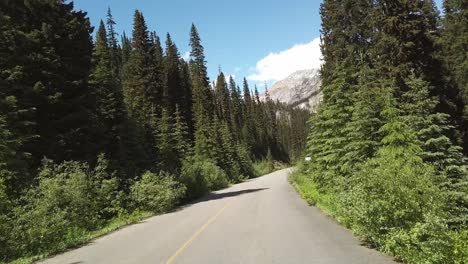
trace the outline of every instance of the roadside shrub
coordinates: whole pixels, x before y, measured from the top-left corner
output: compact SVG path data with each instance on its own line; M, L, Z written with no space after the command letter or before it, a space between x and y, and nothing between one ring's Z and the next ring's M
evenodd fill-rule
M130 198L133 208L145 211L150 211L154 213L161 213L169 211L177 205L185 193L185 187L176 182L171 175L162 173L163 174L158 175L148 171L143 174L141 178L130 187Z
M10 233L9 218L8 220L7 212L9 211L10 205L9 201L4 189L3 180L0 173L0 262L5 261L9 254L8 248L9 249Z
M203 158L195 156L197 157L190 158L184 161L181 172L181 181L187 188L187 192L186 199L194 199L200 197L209 191L219 189L228 186L229 182L227 177L224 171L212 162Z
M349 213L352 225L357 234L363 236L366 240L392 254L400 256L409 263L428 263L423 260L432 259L434 263L445 263L443 253L448 239L444 235L447 231L442 219L444 219L444 200L439 189L433 184L434 178L434 169L410 152L396 151L391 148L384 148L377 157L364 163L361 169L356 172L353 178L353 187L349 193L352 207Z
M115 171L111 171L109 167L109 162L106 158L104 154L100 154L98 158L92 174L93 186L95 187L96 197L97 206L99 211L99 218L108 220L117 215L124 213L125 211L123 208L124 197L124 193L119 190L119 182Z
M466 226L458 230L451 231L450 235L452 239L453 243L453 256L452 254L454 264L461 264L468 263L468 230Z
M36 254L42 252L46 252L49 250L59 248L66 238L72 236L71 231L91 229L97 225L98 219L98 208L96 203L95 194L92 182L87 174L88 169L87 165L76 162L65 162L59 165L55 165L50 161L46 161L43 166L38 176L39 182L37 186L27 191L20 201L22 206L16 208L15 212L16 220L15 227L13 231L15 241L18 241L16 251Z
M228 178L225 172L220 168L213 163L205 160L200 165L201 174L205 177L207 184L208 190L212 191L213 190L218 190L227 187L229 184Z
M336 217L339 222L343 222L342 217L339 213L341 208L338 200L336 196L331 192L320 192L317 184L309 177L303 173L300 167L290 176L289 180L295 188L298 191L302 198L306 200L309 205L318 207L328 215ZM302 166L300 163L299 166Z
M264 159L256 162L255 161L253 165L255 173L255 176L259 177L270 173L273 171L272 166L273 168L273 163L269 161Z

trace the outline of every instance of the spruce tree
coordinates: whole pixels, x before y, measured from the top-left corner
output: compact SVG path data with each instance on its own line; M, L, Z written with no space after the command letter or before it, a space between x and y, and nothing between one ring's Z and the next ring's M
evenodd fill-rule
M177 105L184 106L186 101L185 94L186 91L182 83L179 63L180 59L178 50L176 46L172 41L171 37L169 33L167 33L166 44L166 53L164 58L165 78L165 94L164 92L167 110L174 114L176 104Z
M225 77L223 72L219 72L221 73L218 76L217 81L215 86L216 104L217 111L218 117L222 120L226 121L230 121L231 114L230 113L230 101L229 92Z
M96 124L98 132L95 144L98 148L97 152L105 152L113 160L118 160L121 156L119 145L125 119L125 111L123 101L123 97L119 82L115 77L112 65L113 65L112 50L108 43L107 38L106 30L103 22L101 21L96 37L96 41L93 56L93 69L90 78L90 84L94 91L96 100L95 103Z
M157 148L159 159L159 164L158 168L164 171L174 173L178 166L177 155L175 147L175 139L172 135L171 131L173 130L172 123L172 119L170 115L166 109L163 109L162 112L161 117L158 121L159 126L157 132Z
M189 129L182 113L179 109L178 105L176 105L176 109L174 115L174 124L172 136L174 139L175 148L177 153L178 160L181 161L193 154L192 149L189 132Z
M232 127L232 131L235 139L239 143L241 139L241 129L243 120L242 119L242 105L241 98L240 89L236 84L232 76L230 76L229 81L230 103L231 101L230 107L231 111L230 112L230 122Z
M242 96L243 100L243 105L242 103L243 108L242 112L243 114L242 135L244 141L248 149L252 152L255 144L256 144L255 139L255 132L254 115L252 107L253 103L252 99L251 94L247 80L244 77L243 84L243 92Z
M108 7L107 14L106 25L107 23L107 38L109 49L112 73L113 73L113 77L117 79L118 80L120 80L120 74L122 66L122 59L121 55L122 53L120 49L121 49L117 41L117 34L115 31L114 27L116 23L113 18L110 7Z
M373 15L372 24L375 29L373 36L373 45L370 51L372 64L378 68L382 77L394 80L398 89L396 96L401 96L401 92L408 90L405 79L412 74L431 85L430 94L437 97L439 102L436 111L456 116L456 93L451 89L447 89L443 74L442 64L437 55L441 48L436 42L438 15L433 1L409 1L399 0L397 1L378 1Z
M90 35L92 29L85 12L73 11L73 3L64 3L60 1L34 1L26 2L1 2L1 50L9 50L9 56L1 56L0 63L2 85L5 107L0 111L6 116L8 125L14 135L24 141L18 152L30 155L31 159L21 167L34 171L44 156L58 161L65 160L90 160L94 156L91 135L92 135L91 112L93 99L87 81L91 66L92 41ZM29 185L28 173L24 173L19 183ZM41 14L36 14L37 10L41 10Z
M121 52L122 64L122 68L128 61L129 60L132 49L131 45L131 41L126 35L124 30L121 40L122 46ZM122 76L121 77L122 79Z
M442 50L440 55L444 65L445 71L444 77L446 78L447 86L445 89L456 95L458 100L456 102L456 113L451 116L455 119L462 136L463 142L464 153L468 155L468 79L467 75L468 69L468 48L466 44L468 41L468 6L465 1L449 0L445 0L443 4L444 14L439 40Z
M201 44L201 40L198 34L198 30L193 23L192 26L190 36L191 53L190 68L192 83L193 113L195 133L194 132L195 146L195 150L196 154L209 158L215 155L213 148L213 140L211 132L213 114L214 112L214 98L209 83L207 72L203 46Z
M160 111L162 104L162 90L163 86L162 67L162 55L160 51L159 40L153 33L151 40L143 15L136 9L134 17L134 25L132 41L132 52L124 68L124 76L123 87L126 105L130 115L142 124L154 113Z
M468 163L466 157L463 156L461 147L454 145L452 141L447 136L447 132L454 129L449 123L447 114L436 112L436 107L438 102L437 97L431 96L429 90L430 85L426 82L414 76L410 76L407 81L407 85L410 89L402 95L401 107L403 120L417 133L418 144L422 150L421 156L423 160L434 165L438 178L436 183L448 197L450 216L448 222L454 226L458 226L468 223Z
M193 103L192 98L193 98L192 91L192 85L190 75L189 65L185 60L181 58L179 62L180 70L179 69L180 75L180 84L184 92L184 101L179 107L184 118L187 124L189 137L193 142L194 134L194 121L192 107Z

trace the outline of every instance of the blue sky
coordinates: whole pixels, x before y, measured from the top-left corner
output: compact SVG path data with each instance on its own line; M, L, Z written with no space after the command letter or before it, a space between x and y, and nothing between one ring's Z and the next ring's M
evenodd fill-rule
M117 23L116 28L119 33L124 31L131 36L133 13L136 8L142 11L150 30L155 30L164 41L168 31L176 43L182 56L189 51L189 32L192 21L196 24L202 39L208 64L210 79L214 79L220 66L225 74L232 74L238 82L245 76L251 83L261 86L266 81L270 84L274 81L285 77L296 70L307 68L318 67L320 63L320 52L318 48L320 24L319 8L322 1L314 0L232 0L228 1L218 0L102 0L74 0L75 8L87 11L93 26L97 26L100 19L104 19L109 5L111 7L114 18ZM437 0L438 4L443 0Z

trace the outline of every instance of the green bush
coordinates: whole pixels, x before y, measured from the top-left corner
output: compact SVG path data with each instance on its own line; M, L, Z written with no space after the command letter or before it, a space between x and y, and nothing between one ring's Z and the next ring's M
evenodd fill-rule
M453 242L453 253L452 255L454 264L463 264L468 263L468 230L465 225L465 227L458 230L451 231L450 234L451 237Z
M24 206L17 207L15 211L16 219L15 227L13 231L15 241L18 241L17 245L16 252L32 253L35 254L53 249L59 248L63 242L67 237L71 236L70 231L92 229L98 224L98 210L93 183L86 172L89 171L88 167L84 164L76 162L65 162L59 165L55 165L50 161L46 161L38 176L39 180L38 186L29 190L22 198L21 203Z
M272 168L273 164L266 160L261 160L253 163L253 168L254 166L255 176L262 176L270 173L274 170Z
M192 199L200 197L210 191L220 189L225 187L229 184L227 176L225 172L220 168L212 162L203 158L199 157L193 157L184 161L181 172L181 181L187 188L187 192L186 199Z
M229 184L228 178L225 172L220 168L213 163L208 161L204 161L199 168L202 170L200 171L205 177L207 184L208 190L212 191L214 190L218 190L227 187Z
M134 208L144 211L149 211L155 213L161 213L169 211L177 205L185 193L185 187L181 185L173 179L173 177L167 174L163 174L157 175L150 172L145 172L140 179L133 184L130 188L130 200Z
M126 212L123 208L124 198L124 193L119 190L119 181L115 174L115 171L111 171L109 168L109 162L103 154L99 154L96 165L91 176L95 190L96 196L96 200L99 212L99 218L107 220Z
M3 180L0 174L0 263L5 260L9 254L9 249L10 235L10 222L7 213L9 211L10 205L9 201L4 189Z
M58 165L49 160L45 160L39 173L37 185L26 191L19 200L9 220L12 226L10 241L14 241L8 247L11 253L8 258L31 255L48 252L52 252L62 249L80 239L84 233L98 228L111 218L123 211L122 206L122 194L119 190L119 184L113 173L109 173L108 163L104 156L100 154L95 168L92 171L86 163L69 161Z
M354 186L349 193L351 205L348 215L351 219L352 226L355 232L373 244L396 256L400 256L407 263L427 263L424 261L432 260L428 263L444 263L445 253L448 247L447 228L444 224L444 204L445 198L441 195L441 191L433 184L434 178L434 169L410 152L407 153L384 148L382 152L375 158L368 161L354 175L351 186Z

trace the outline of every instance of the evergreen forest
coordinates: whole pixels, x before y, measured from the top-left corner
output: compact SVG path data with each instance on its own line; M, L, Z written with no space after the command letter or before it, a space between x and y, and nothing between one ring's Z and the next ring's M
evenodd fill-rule
M298 173L290 179L310 204L315 204L349 228L371 246L383 251L406 263L468 263L468 175L467 171L468 133L468 1L444 0L442 14L432 1L385 0L379 1L324 0L320 11L322 22L321 34L324 62L321 71L324 102L310 120L311 127L306 152L312 161L302 163Z
M248 81L237 83L220 72L216 80L209 81L201 36L194 23L188 29L191 51L189 60L183 60L170 34L157 33L148 28L143 13L136 10L133 17L133 31L129 34L116 32L114 20L110 8L99 25L92 26L85 12L75 10L72 2L52 0L30 0L26 1L0 1L0 261L4 261L50 254L84 242L104 230L108 231L146 216L171 211L175 206L197 199L208 192L270 172L279 164L285 164L299 157L306 142L309 111L293 108L270 99L260 100L257 87L249 87Z

